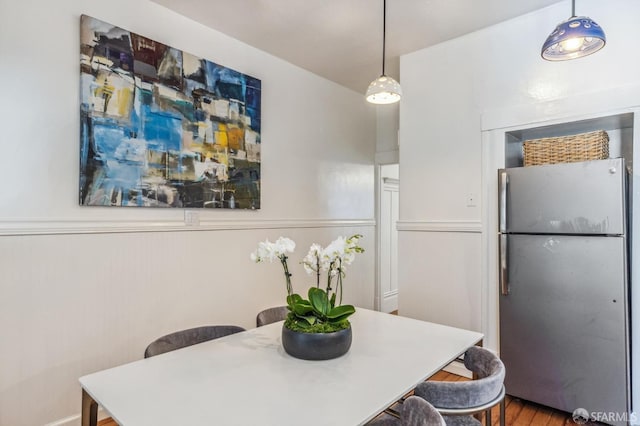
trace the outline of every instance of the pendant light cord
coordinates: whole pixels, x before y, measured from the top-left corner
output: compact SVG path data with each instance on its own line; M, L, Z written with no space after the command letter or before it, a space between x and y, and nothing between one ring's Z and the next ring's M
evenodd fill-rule
M383 0L383 45L382 66L382 74L384 77L385 73L385 60L386 38L386 0Z
M575 0L572 0L572 18L575 17L576 17L575 10Z

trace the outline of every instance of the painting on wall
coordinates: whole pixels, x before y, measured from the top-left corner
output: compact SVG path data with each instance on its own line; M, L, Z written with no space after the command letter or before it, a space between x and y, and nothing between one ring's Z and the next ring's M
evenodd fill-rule
M114 206L260 209L261 85L260 80L85 15L81 17L80 155L80 204L90 206Z

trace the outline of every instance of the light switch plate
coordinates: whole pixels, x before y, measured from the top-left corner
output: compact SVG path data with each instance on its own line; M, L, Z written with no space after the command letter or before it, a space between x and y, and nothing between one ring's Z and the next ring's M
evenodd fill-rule
M186 210L184 212L184 219L185 225L190 226L198 226L199 224L199 216L198 212Z

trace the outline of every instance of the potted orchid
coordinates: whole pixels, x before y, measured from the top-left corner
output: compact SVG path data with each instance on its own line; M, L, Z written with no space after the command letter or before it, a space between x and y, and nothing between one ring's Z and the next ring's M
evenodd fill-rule
M288 353L303 359L327 359L342 355L348 351L351 341L351 329L348 319L355 311L354 306L342 303L344 277L346 268L355 260L355 254L365 252L358 244L362 236L354 235L350 237L339 237L324 248L317 244L312 244L307 254L301 262L306 272L311 275L315 275L315 286L310 287L306 299L293 291L288 264L289 255L295 250L295 242L288 238L280 237L274 243L268 240L259 243L257 250L251 254L251 258L255 263L279 260L284 271L287 294L286 300L289 311L283 327L283 345ZM313 346L309 340L329 340L329 334L334 341L329 346L329 356L324 355L325 349L318 349L317 344L310 355L308 349ZM348 343L344 352L335 355L335 350L339 349L335 340L338 335L348 336ZM299 341L304 345L302 354L296 353L297 349L286 347L292 340ZM326 279L322 279L322 273L326 273Z

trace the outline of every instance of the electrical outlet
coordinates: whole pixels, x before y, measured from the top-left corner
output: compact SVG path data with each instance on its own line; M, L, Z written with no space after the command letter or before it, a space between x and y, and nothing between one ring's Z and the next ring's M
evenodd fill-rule
M477 197L475 193L469 193L467 196L466 203L467 207L476 207L477 205Z
M184 219L185 225L190 226L198 226L199 224L199 215L198 213L193 211L185 210L184 213Z

